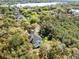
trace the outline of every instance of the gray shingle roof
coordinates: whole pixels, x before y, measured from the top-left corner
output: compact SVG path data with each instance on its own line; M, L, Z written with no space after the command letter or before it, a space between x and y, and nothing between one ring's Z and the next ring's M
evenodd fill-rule
M30 39L34 47L36 48L40 46L42 39L38 34L33 33L29 35L32 37L30 38L32 39Z

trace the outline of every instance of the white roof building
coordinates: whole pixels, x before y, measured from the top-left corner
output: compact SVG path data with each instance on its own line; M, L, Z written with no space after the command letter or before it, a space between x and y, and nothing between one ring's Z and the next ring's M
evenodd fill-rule
M79 15L79 9L72 9L69 11L73 13L71 14L78 15Z

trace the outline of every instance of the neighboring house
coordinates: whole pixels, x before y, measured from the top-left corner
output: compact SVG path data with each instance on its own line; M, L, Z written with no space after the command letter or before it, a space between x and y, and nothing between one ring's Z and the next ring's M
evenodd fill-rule
M36 22L35 24L32 24L30 30L30 34L29 32L30 36L30 41L33 45L34 48L39 48L41 44L42 39L40 35L38 34L40 30L40 24L39 26Z
M32 43L34 48L36 48L40 47L40 46L42 39L38 34L33 31L35 30L32 30L30 34L31 38L30 39L31 44Z
M70 12L74 15L79 16L79 9L72 9L68 11Z
M19 8L17 6L13 7L15 8L14 12L16 19L16 20L25 19L25 17L19 12Z
M17 20L22 19L24 19L24 16L19 13L15 13L15 15Z

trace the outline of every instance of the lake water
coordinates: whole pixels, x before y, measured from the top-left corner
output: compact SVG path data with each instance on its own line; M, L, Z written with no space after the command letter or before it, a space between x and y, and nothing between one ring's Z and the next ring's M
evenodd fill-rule
M50 3L30 3L20 4L20 3L13 5L10 6L14 7L12 6L23 7L29 7L42 6L47 6L51 5L62 4L67 3L65 2L61 3L63 2L52 2Z

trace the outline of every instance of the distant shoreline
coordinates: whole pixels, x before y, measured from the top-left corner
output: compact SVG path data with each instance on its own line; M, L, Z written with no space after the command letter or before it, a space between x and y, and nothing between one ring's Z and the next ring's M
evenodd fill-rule
M36 3L32 3L30 2L28 3L21 3L9 4L11 5L7 4L1 4L0 7L10 7L8 6L12 7L16 7L15 6L20 8L21 7L34 7L39 6L40 7L53 5L62 4L67 4L71 2L46 2L38 3L40 2ZM73 4L72 1L71 4ZM78 2L77 1L77 3L78 3ZM74 4L75 4L75 3L74 2Z
M48 6L52 5L61 4L68 3L66 2L50 2L46 3L28 3L22 4L20 3L12 5L10 6L12 7L16 6L17 7L31 7L40 6L40 7L44 6Z

